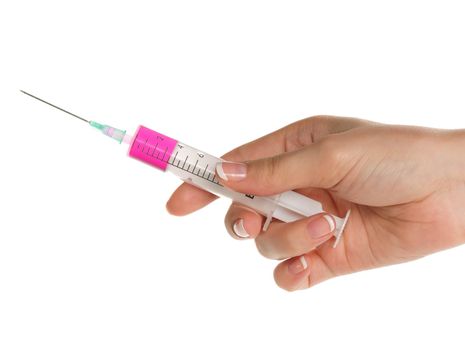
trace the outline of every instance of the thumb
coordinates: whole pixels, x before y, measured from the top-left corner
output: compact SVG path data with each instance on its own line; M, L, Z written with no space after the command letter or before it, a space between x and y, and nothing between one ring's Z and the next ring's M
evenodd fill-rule
M239 192L265 196L279 193L290 190L309 187L329 189L341 181L350 168L352 158L340 141L332 136L296 151L283 153L275 156L241 163L224 161L216 164L216 172L222 184L234 190Z

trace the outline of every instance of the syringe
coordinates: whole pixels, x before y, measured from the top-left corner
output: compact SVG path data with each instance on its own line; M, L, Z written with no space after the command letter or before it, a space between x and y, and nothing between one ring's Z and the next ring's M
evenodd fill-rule
M99 130L105 135L121 143L129 144L128 155L160 170L172 173L184 181L213 194L229 198L233 201L244 205L253 209L267 218L262 230L267 228L273 218L286 222L290 222L314 215L323 211L321 203L294 191L288 191L272 196L258 196L236 192L222 185L218 180L215 171L216 165L223 160L180 142L174 139L143 126L139 126L134 136L127 135L126 131L93 121L87 120L39 98L24 91L20 90L21 92L77 118L87 123L91 126ZM338 244L350 214L350 209L343 218L332 215L336 224L334 234L336 238L333 247Z

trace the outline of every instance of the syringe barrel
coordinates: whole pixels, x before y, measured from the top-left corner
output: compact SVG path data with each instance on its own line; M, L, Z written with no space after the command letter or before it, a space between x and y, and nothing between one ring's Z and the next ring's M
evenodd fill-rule
M258 196L236 192L224 186L219 182L215 172L216 164L223 160L145 127L140 125L130 144L129 151L129 156L162 170L170 172L186 182L219 196L223 196L249 207L269 218L273 217L284 222L291 222L324 211L320 203L291 190L274 196ZM345 219L334 217L336 222L336 234L341 235L345 223Z

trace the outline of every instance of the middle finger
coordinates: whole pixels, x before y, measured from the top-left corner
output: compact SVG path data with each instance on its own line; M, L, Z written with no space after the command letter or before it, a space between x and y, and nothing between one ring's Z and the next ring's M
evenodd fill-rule
M321 213L316 215L296 221L288 223L276 222L272 222L268 229L257 236L256 241L257 248L262 255L271 259L283 259L301 255L307 253L331 238L335 228L335 219L329 214L325 213Z

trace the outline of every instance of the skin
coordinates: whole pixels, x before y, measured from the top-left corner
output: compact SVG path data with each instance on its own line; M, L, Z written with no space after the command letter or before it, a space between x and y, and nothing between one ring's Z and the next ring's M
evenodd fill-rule
M332 248L333 240L331 232L317 239L311 238L308 231L309 223L322 218L322 214L291 223L273 221L266 233L261 231L265 218L248 208L233 203L226 214L225 225L231 235L238 239L232 228L237 219L243 219L245 228L261 254L268 258L281 260L274 272L275 281L280 287L290 291L311 287L332 277L378 267L410 261L438 251L465 243L465 218L461 210L465 205L465 132L458 130L443 130L404 126L385 125L359 119L323 116L316 116L299 121L233 150L222 157L224 160L246 163L247 177L237 180L221 181L224 185L240 192L261 195L270 195L289 190L295 190L321 202L326 212L343 217L349 207L352 212L340 243L336 248ZM215 196L187 184L183 184L173 193L166 206L172 215L185 215L198 210L214 200ZM291 267L299 264L302 255L308 267L297 273Z

